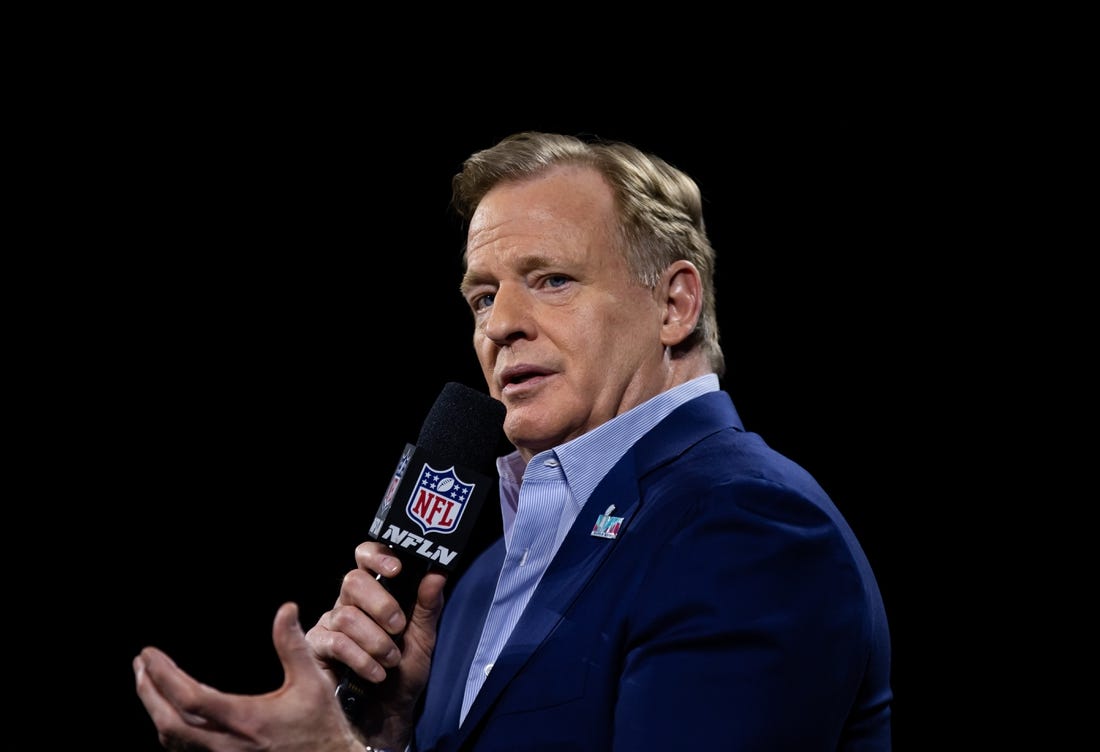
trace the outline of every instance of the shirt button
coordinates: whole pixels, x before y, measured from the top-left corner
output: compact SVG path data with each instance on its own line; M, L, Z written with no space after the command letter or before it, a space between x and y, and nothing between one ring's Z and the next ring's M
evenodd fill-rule
M544 466L554 468L559 466L559 462L555 459L549 459L544 462Z
M489 663L491 664L487 664L484 668L484 673L486 677L488 677L493 667L493 664Z

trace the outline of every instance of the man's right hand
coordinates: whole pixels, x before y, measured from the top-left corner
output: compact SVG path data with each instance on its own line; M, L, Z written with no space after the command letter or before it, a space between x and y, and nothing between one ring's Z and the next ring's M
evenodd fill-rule
M443 591L447 578L441 573L428 573L420 583L416 605L407 626L401 606L377 579L377 575L392 577L400 571L402 563L385 544L370 540L356 547L355 557L358 567L345 575L335 604L305 635L315 656L326 669L335 671L337 685L343 679L339 672L345 666L372 685L381 685L363 708L361 732L370 740L384 741L391 748L402 749L408 742L415 724L414 709L426 685L436 638L436 628L443 604ZM401 635L401 647L394 639ZM391 681L381 682L394 673Z

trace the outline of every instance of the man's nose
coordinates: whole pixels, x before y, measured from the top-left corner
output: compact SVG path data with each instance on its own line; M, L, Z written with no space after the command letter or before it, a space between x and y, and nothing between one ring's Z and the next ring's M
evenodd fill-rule
M485 329L486 336L498 344L505 344L520 338L529 338L534 334L530 296L524 287L511 284L502 284L495 293L492 305L486 318Z

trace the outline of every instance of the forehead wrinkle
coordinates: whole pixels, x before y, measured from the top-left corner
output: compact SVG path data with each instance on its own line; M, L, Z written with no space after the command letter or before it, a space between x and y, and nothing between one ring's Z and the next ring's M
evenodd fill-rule
M568 217L559 218L558 213L550 207L540 206L529 207L519 214L483 204L471 225L466 245L466 255L469 256L470 251L497 244L510 238L538 238L550 232L558 232L575 224Z

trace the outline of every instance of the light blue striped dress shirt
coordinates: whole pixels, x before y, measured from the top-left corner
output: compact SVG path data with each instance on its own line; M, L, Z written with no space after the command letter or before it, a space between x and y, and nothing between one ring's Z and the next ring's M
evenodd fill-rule
M711 373L664 392L593 430L556 448L539 453L525 467L518 451L498 460L506 555L497 583L493 600L466 683L460 721L464 721L469 709L521 615L539 581L592 492L605 475L635 442L684 402L720 388L717 376Z

